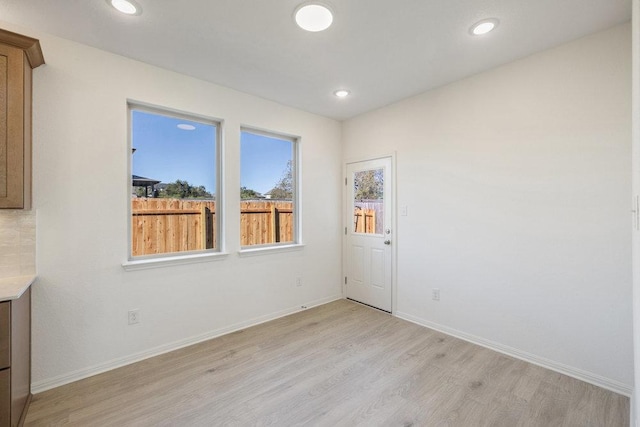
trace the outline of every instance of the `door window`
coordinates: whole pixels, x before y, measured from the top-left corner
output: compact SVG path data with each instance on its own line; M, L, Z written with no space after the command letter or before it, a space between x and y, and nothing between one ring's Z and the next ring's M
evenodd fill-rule
M384 222L384 168L372 169L354 172L353 177L353 232L367 234L383 234Z

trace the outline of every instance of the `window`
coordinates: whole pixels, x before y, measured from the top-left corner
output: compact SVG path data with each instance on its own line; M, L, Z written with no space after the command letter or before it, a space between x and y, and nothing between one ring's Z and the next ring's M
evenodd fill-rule
M355 233L376 234L382 235L384 224L384 175L385 171L382 169L372 169L355 172L353 176L354 213L353 230Z
M253 130L243 129L241 133L241 186L240 190L241 202L240 213L241 243L242 247L299 243L297 220L297 190L298 186L296 168L297 142L295 138Z
M205 118L129 104L131 147L131 194L130 213L131 221L130 258L181 254L197 251L216 251L219 247L220 201L217 197L220 188L218 172L219 146L218 141L219 123Z

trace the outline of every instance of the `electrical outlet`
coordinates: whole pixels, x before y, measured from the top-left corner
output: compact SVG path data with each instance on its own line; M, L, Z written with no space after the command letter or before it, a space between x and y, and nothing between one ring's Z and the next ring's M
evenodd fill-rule
M432 300L437 301L441 300L440 299L440 289L435 288L433 289L432 290Z
M138 324L140 321L140 314L139 309L134 309L136 310L132 310L128 311L128 323L129 325Z
M295 284L296 282L296 287L301 287L302 285L302 278L300 277L296 277Z

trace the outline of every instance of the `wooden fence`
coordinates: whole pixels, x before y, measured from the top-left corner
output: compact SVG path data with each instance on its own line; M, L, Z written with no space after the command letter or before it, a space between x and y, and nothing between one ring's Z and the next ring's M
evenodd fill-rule
M215 247L216 237L216 201L186 200L162 198L132 198L132 255L136 256L210 249ZM294 221L291 201L253 200L240 202L240 221L241 245L246 246L284 242L292 242L294 237ZM355 231L360 233L381 234L381 215L377 214L376 206L357 206L354 211L354 223Z
M376 233L376 209L363 209L356 206L354 210L354 228L355 232L359 233L363 233L372 234Z
M215 247L216 235L216 201L170 199L164 198L132 198L132 255L136 256L209 249ZM241 246L293 241L293 216L292 201L274 201L241 201Z
M215 240L215 201L182 200L178 199L152 198L133 198L132 203L132 255L134 256L189 251L213 248Z
M288 201L245 201L241 203L241 220L240 224L241 234L241 245L245 246L270 243L289 242L293 242L293 215L292 202Z
M383 200L374 199L376 200L364 200L354 201L354 214L355 232L366 233L383 234L384 222L384 209Z

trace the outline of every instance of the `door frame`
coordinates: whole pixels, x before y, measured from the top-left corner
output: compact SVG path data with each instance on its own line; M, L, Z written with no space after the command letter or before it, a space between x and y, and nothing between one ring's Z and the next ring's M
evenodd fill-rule
M362 157L354 157L346 158L343 163L342 190L343 195L342 212L343 219L341 232L342 238L342 298L345 299L347 294L345 281L347 276L347 235L346 231L352 222L352 213L346 212L351 203L348 199L347 182L347 165L350 164L385 158L390 158L391 162L391 182L392 197L387 201L390 203L389 210L392 216L391 221L391 265L391 314L395 315L397 308L397 247L398 243L397 216L397 168L396 151L378 155Z

